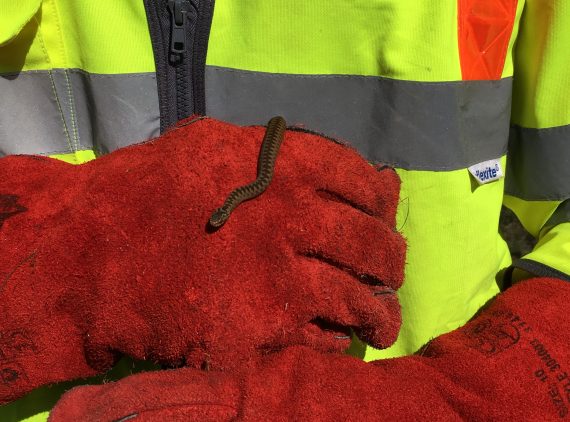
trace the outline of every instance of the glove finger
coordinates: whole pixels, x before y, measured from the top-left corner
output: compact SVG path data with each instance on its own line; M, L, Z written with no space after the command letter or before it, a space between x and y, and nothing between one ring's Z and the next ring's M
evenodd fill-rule
M49 422L68 421L145 421L169 420L176 421L214 421L235 420L237 415L238 393L236 386L221 373L207 373L187 368L182 369L144 373L130 376L118 382L95 386L76 387L65 394L56 405L50 415Z
M80 334L64 328L69 327L68 321L54 320L50 322L42 321L31 321L28 326L23 324L14 329L8 327L1 322L2 330L0 334L2 345L0 360L0 404L8 403L19 398L40 386L80 377L94 376L98 373L87 365L82 355L77 351L82 349Z
M53 302L62 297L63 287L50 285L49 281L57 272L56 268L60 265L65 265L62 260L54 260L52 255L36 249L12 267L4 269L0 264L0 274L3 270L7 273L0 288L0 405L18 398L39 386L75 378L96 375L96 371L88 365L82 353L83 347L82 334L71 317L56 307L63 302Z
M396 215L399 198L400 184L400 179L393 169L386 167L379 169L371 165L360 162L352 163L352 167L346 168L347 163L343 162L331 166L323 164L325 177L323 177L322 186L317 186L317 192L321 197L346 204L362 211L367 214L382 220L389 226L396 227Z
M373 286L362 284L360 280L340 269L331 266L324 262L320 262L312 278L312 284L315 300L314 310L316 318L312 322L325 322L325 330L328 322L329 335L327 341L335 341L342 340L347 334L347 330L341 330L336 327L351 327L361 339L371 344L377 348L386 348L396 340L401 323L400 307L396 292L391 288L383 286ZM305 328L311 330L310 326Z
M298 253L309 258L325 263L343 270L360 279L362 283L375 285L383 284L395 290L401 286L404 274L405 254L406 245L403 237L381 221L349 206L326 200L323 207L307 210L302 220L296 240Z
M394 170L388 167L378 167L370 164L354 150L346 146L334 143L316 135L287 131L282 148L282 154L295 165L289 170L298 173L300 168L305 168L310 177L311 183L320 192L342 198L348 202L356 204L367 213L385 220L388 225L395 225L395 218L399 195L400 181ZM325 157L318 160L314 157Z

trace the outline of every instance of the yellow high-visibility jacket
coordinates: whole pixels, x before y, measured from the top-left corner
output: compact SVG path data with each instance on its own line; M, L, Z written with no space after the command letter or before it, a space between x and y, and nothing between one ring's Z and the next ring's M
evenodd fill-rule
M370 360L413 353L430 339L464 324L486 301L499 292L504 270L513 264L506 244L497 232L502 203L514 211L528 231L538 239L537 247L514 265L533 274L570 279L570 6L566 0L255 0L241 1L215 0L0 0L0 154L45 154L74 163L84 162L123 146L155 137L179 119L198 112L240 124L263 124L273 115L283 115L289 124L302 126L352 143L367 159L395 165L403 182L397 226L408 241L406 280L399 294L403 308L403 326L397 344L380 352L355 341L351 351ZM20 401L0 408L0 421L41 420L67 385L35 391Z

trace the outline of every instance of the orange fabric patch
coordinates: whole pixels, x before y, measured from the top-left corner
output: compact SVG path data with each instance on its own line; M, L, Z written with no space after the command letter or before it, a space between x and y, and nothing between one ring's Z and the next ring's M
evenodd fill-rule
M517 0L458 0L458 7L459 53L463 80L492 80L500 79L502 72L517 10Z

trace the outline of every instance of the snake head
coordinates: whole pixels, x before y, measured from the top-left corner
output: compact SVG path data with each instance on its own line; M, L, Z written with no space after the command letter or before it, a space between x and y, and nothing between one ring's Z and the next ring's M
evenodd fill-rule
M227 212L222 208L217 208L214 212L210 218L209 223L212 227L216 228L220 227L226 222L229 217L229 213Z

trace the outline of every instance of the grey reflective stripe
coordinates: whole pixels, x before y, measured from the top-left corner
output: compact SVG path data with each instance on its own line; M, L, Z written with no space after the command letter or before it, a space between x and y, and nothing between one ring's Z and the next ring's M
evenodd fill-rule
M404 169L438 170L451 170L465 168L473 164L500 157L506 153L508 139L512 80L508 78L498 81L465 81L436 83L403 81L377 77L341 75L302 75L262 73L209 66L206 70L206 111L210 116L240 124L264 124L274 115L283 115L289 125L300 125L339 139L349 140L368 160L385 162Z
M566 223L570 223L570 198L561 203L553 214L549 219L544 225L544 229L545 228L553 227L559 224Z
M570 125L543 129L522 128L517 126L512 128L509 144L509 155L507 169L505 191L510 195L527 200L564 200L570 198Z
M100 153L105 153L126 145L145 140L159 134L159 113L155 73L102 75L71 69L56 69L51 71L27 71L16 74L0 76L0 154L62 154L85 149L93 149Z

